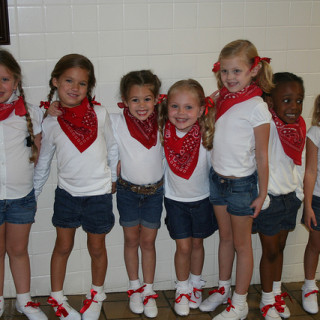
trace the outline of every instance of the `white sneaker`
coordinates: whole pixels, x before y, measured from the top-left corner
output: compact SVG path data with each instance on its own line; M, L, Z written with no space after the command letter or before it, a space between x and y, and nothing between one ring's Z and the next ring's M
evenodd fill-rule
M153 291L149 292L143 292L142 295L143 302L144 308L144 315L149 318L155 318L158 314L158 310L156 302L156 300L154 299L158 298L158 294L157 294Z
M228 305L226 309L221 313L212 319L215 320L223 320L227 319L232 320L243 320L247 318L248 312L248 306L247 301L244 306L245 307L240 308L240 307L236 305L232 305L231 300L232 299L228 299Z
M276 295L275 298L275 302L276 300L275 306L281 318L285 318L286 319L290 317L290 311L286 304L284 300L285 297L289 297L292 302L292 300L290 296L287 292L284 292L279 295Z
M265 320L281 320L281 318L278 312L275 307L275 304L264 305L261 301L260 306L260 310Z
M80 311L82 315L82 320L98 320L100 316L102 304L102 301L106 299L106 294L103 292L98 294L95 290L91 289L89 294L88 292L87 296L87 298L83 303L84 305Z
M24 306L21 306L19 302L16 299L16 307L17 311L23 314L30 320L45 320L49 319L47 317L39 307L40 305L40 303L36 303L32 301L27 302Z
M47 303L51 305L53 308L57 317L62 320L81 320L81 315L74 309L69 305L67 301L67 297L65 296L60 300L56 300L50 296L47 301Z
M202 289L205 285L205 280L204 282L201 278L200 283L199 283L196 284L191 281L190 282L193 288L191 295L191 299L189 302L189 307L192 309L197 309L200 305L202 302L202 294L203 290Z
M189 306L189 302L191 299L191 290L193 289L186 287L188 288L179 288L179 286L176 290L175 297L174 309L177 314L181 316L186 316L189 314L190 310Z
M231 298L231 286L226 292L224 287L220 287L219 289L215 289L209 292L209 297L202 302L199 307L200 310L204 312L210 312L215 310L218 306L222 304L226 304L228 300L228 298Z
M141 293L144 291L144 285L136 290L129 290L127 291L129 299L129 306L130 310L134 313L139 314L143 313L144 309Z
M319 292L318 288L314 289L306 288L303 284L302 291L302 305L305 311L309 313L314 314L318 313L319 309L318 306L318 302L317 295Z
M1 297L0 302L0 318L3 314L4 310L4 299L5 298Z

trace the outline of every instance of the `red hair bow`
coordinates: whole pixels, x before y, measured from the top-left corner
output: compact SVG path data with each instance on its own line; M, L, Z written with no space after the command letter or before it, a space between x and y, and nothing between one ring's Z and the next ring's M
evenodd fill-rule
M40 109L42 107L44 107L44 109L48 109L50 105L50 102L48 101L41 101L40 103L40 107L39 105Z
M158 102L156 103L160 104L165 100L167 99L167 95L165 94L160 94L158 98Z
M215 73L219 71L220 69L220 62L219 61L215 63L214 64L212 71Z
M122 109L126 107L124 103L123 102L119 102L117 103L118 107Z
M258 56L255 56L254 59L254 61L250 69L250 71L255 67L262 61L267 61L265 62L270 63L271 59L271 58L266 57L262 57L262 58Z
M209 96L205 98L205 115L209 114L208 113L208 108L213 108L215 104L214 103L213 99Z

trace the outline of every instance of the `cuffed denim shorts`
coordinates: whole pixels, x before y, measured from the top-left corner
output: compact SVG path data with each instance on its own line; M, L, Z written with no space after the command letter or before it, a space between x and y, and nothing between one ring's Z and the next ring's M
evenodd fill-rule
M316 218L317 224L317 226L314 225L311 220L311 225L312 229L317 230L315 231L320 231L320 197L313 195L312 200L312 208L314 212ZM302 216L301 222L304 224L304 217Z
M106 194L94 196L73 196L66 191L58 187L57 186L55 193L54 213L52 218L52 222L55 227L68 228L77 228L81 225L85 232L96 234L101 234L108 233L113 228L115 220L112 210L112 194Z
M253 215L254 211L250 206L255 199L256 199L258 195L257 186L257 174L256 172L249 176L240 178L233 179L227 178L220 176L211 168L209 178L210 176L210 202L214 205L220 206L227 205L227 212L233 215L242 216Z
M191 237L196 238L206 238L213 234L218 229L218 225L214 213L213 208L208 198L199 201L191 202L182 202L173 200L168 198L164 198L164 202L167 214L165 220L171 239L183 239Z
M34 189L29 194L22 198L12 199L0 200L0 225L6 222L14 224L29 224L34 222L34 219L37 208L37 206L34 194Z
M117 183L117 207L119 212L120 218L119 222L122 227L131 227L139 225L139 224L147 228L154 229L159 229L161 225L161 217L163 206L163 186L159 187L154 194L149 195L139 194L125 187L119 183Z
M296 192L292 192L284 195L274 196L269 193L270 200L270 204L268 208L260 212L257 218L254 219L252 230L254 232L258 232L268 236L272 236L277 234L283 230L293 230L296 225L296 219L298 210L301 206L301 202L296 196Z

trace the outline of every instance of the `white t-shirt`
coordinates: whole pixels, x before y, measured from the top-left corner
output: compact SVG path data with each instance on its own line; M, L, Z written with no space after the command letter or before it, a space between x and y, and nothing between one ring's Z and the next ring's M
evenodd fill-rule
M112 161L116 161L121 160L121 177L125 180L137 185L153 184L159 181L163 176L163 149L158 136L156 145L148 149L142 145L139 141L132 137L128 129L125 118L122 113L115 113L110 115L114 136L117 143L118 153L118 157ZM115 175L113 172L113 181L117 180Z
M302 162L302 166L295 165L292 159L286 155L283 149L274 121L272 119L270 127L269 150L268 149L269 157L269 174L268 193L269 193L275 196L287 194L291 192L295 191L297 196L301 200L303 200L303 182L305 161L304 160L305 153L303 152Z
M9 199L18 199L23 197L30 193L33 188L33 183L34 163L31 163L29 159L31 155L31 147L26 147L26 139L29 135L27 125L26 116L21 117L16 115L14 110L7 119L0 121L0 200ZM41 123L43 115L39 107L34 106L27 104L28 109L32 122L34 135L41 133ZM7 103L10 103L18 99L17 95L12 95Z
M213 145L213 149L211 153L211 160L214 170L219 174L226 176L244 177L250 175L256 170L255 151L255 145L254 128L263 124L270 123L271 115L266 104L261 97L257 96L233 106L216 121Z
M211 165L210 162L210 152L205 149L202 144L200 145L198 161L195 169L189 179L184 179L173 173L168 164L165 160L165 187L164 191L165 197L176 201L187 202L199 201L208 197L210 193L209 188L209 173ZM177 136L181 139L186 133L176 130Z
M318 154L317 173L317 177L313 193L313 195L320 197L320 150L320 127L318 126L312 126L308 131L307 136L318 148Z
M111 192L111 182L110 153L114 152L115 147L115 143L107 110L104 106L94 106L98 121L98 131L96 140L84 151L81 153L70 140L60 127L56 117L49 116L43 120L43 125L42 144L38 163L35 170L34 185L36 197L39 195L49 175L51 162L54 154L56 152L58 175L58 186L74 196L90 196L106 194Z

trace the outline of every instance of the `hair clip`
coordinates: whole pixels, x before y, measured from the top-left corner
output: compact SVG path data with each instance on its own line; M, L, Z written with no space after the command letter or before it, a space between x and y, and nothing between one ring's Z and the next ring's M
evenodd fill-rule
M260 61L267 61L265 62L270 63L271 59L272 58L264 57L260 58L259 56L255 56L254 59L254 61L250 69L250 71L260 63Z
M214 64L212 71L215 73L219 71L220 69L220 62L219 61L215 63Z
M164 100L167 100L167 94L160 94L158 98L158 100L157 104L161 104Z
M38 107L42 108L40 107L44 107L44 109L48 109L50 106L50 102L48 101L41 101L40 104L40 106Z
M208 108L213 108L215 104L214 103L213 99L209 96L205 98L205 115L209 114L208 113Z
M119 102L117 103L118 107L122 109L126 107L124 103L123 102Z

